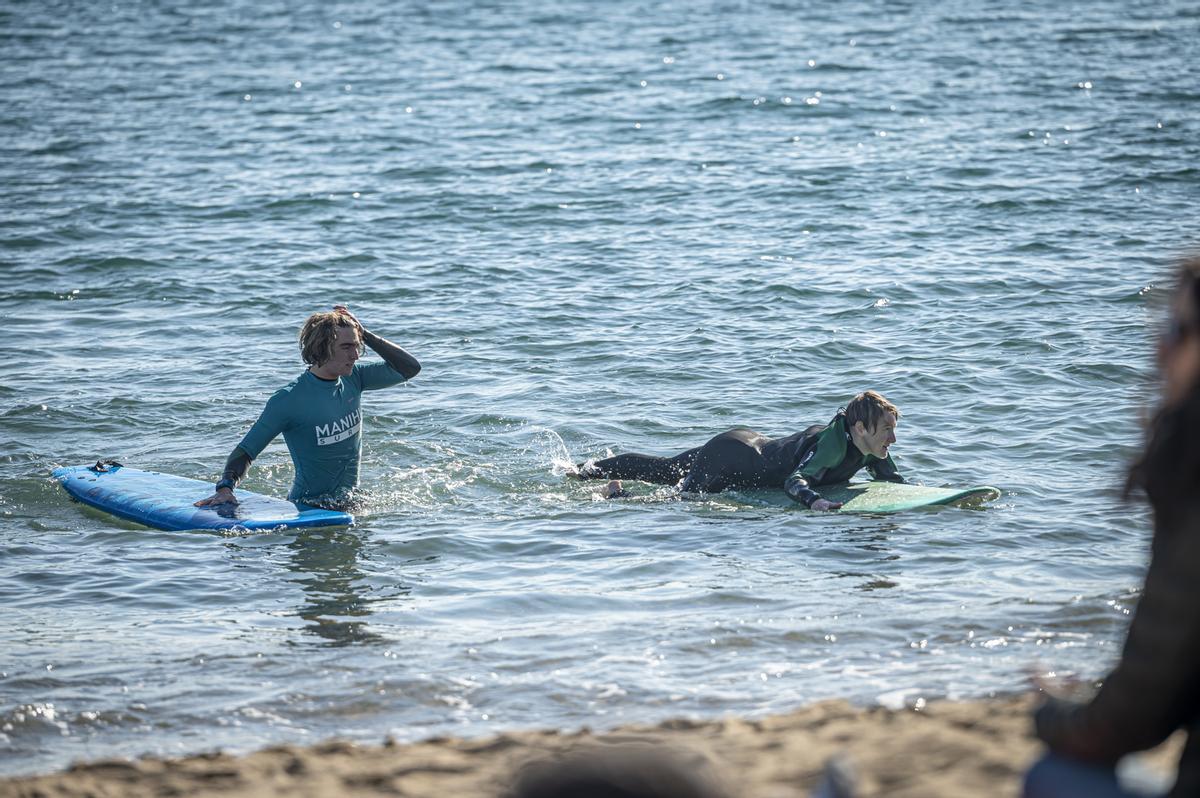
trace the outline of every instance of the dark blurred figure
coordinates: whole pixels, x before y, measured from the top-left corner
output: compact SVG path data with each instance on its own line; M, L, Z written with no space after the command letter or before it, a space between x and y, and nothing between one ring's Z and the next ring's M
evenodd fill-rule
M723 787L707 761L696 755L688 756L664 747L603 747L598 746L528 763L519 770L511 788L502 794L502 798L733 798L733 793ZM846 757L833 757L825 766L822 781L809 798L855 798L857 775Z
M1160 405L1148 429L1143 451L1130 470L1125 492L1143 491L1154 513L1151 560L1142 594L1130 626L1120 661L1091 701L1082 705L1050 697L1035 715L1037 734L1051 750L1026 776L1026 798L1101 798L1136 795L1119 786L1113 769L1121 756L1156 746L1177 730L1186 729L1187 739L1170 796L1200 796L1200 259L1184 263L1158 350L1158 368L1162 380Z
M597 746L588 750L573 752L559 757L531 762L520 769L510 790L504 794L504 798L731 798L731 794L715 784L707 763L697 757L689 762L677 753L659 748L604 748Z

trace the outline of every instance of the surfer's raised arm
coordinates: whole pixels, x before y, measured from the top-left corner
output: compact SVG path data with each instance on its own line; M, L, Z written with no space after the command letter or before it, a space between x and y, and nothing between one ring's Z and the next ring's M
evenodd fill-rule
M358 483L362 421L360 405L362 392L394 386L417 375L422 368L417 359L399 346L367 330L344 305L335 305L332 311L311 314L299 334L300 355L309 368L295 380L271 396L259 418L231 454L213 495L196 502L196 507L236 503L233 490L246 473L250 464L277 435L284 435L295 470L295 479L288 497L291 501L337 509L347 506ZM379 355L385 362L366 365L358 362L366 346Z
M362 335L362 341L373 352L383 358L383 362L402 374L406 380L410 380L421 372L421 364L411 355L401 347L367 329L363 324L345 305L333 305L334 311L347 317L357 325L359 331Z

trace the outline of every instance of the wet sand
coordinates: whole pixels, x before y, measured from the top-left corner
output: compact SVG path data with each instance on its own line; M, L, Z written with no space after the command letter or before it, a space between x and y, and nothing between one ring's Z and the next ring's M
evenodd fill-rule
M1042 750L1032 735L1030 713L1036 698L1025 696L972 702L932 702L919 710L862 709L841 701L822 702L788 714L750 720L734 718L703 722L676 720L653 726L628 726L597 734L588 730L519 732L479 739L435 738L412 744L360 745L333 741L308 747L278 746L240 757L217 753L180 759L113 760L78 764L61 773L0 781L0 795L43 798L75 796L312 796L389 796L502 795L524 764L599 746L605 750L644 750L646 746L667 747L694 772L703 772L731 795L755 798L803 796L820 782L825 762L833 755L846 754L858 775L860 796L1019 796L1022 773ZM1151 768L1166 769L1179 752L1171 742L1145 757Z

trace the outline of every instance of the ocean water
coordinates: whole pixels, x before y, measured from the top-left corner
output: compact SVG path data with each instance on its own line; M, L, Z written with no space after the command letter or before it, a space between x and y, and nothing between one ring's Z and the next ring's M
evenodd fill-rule
M212 2L160 2L0 4L0 361L0 773L31 774L98 757L179 754L336 738L370 741L782 712L827 697L897 706L1023 691L1031 667L1098 678L1115 659L1147 561L1147 513L1118 492L1153 392L1153 342L1174 259L1195 249L1200 177L1200 12L1188 2L1055 4L858 2ZM418 357L425 369L412 383L365 399L364 510L353 528L248 535L151 531L72 504L49 476L51 468L111 457L139 467L212 480L271 392L301 371L294 335L305 315L340 301ZM880 389L904 412L893 452L904 475L927 484L995 484L1004 496L987 506L872 517L808 514L771 490L685 501L655 486L631 485L636 499L607 503L564 475L565 464L622 450L673 454L738 424L779 436L823 420L864 388ZM280 441L253 466L245 487L284 495L292 468Z

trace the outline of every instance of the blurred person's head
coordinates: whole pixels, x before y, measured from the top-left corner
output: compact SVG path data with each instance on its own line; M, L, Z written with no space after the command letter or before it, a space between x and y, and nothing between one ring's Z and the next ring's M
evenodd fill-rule
M706 761L698 757L691 757L686 762L681 754L660 748L642 747L605 748L597 747L530 762L520 768L504 798L729 798L729 794L715 784Z
M1189 394L1195 392L1200 374L1200 258L1185 263L1180 270L1179 280L1171 303L1168 320L1159 341L1158 364L1163 383L1163 406L1175 406L1186 400Z
M1150 424L1143 452L1131 467L1127 487L1144 489L1157 512L1175 508L1186 499L1200 499L1200 259L1193 259L1182 264L1168 311L1168 318L1159 340L1157 361L1161 386L1159 407Z

